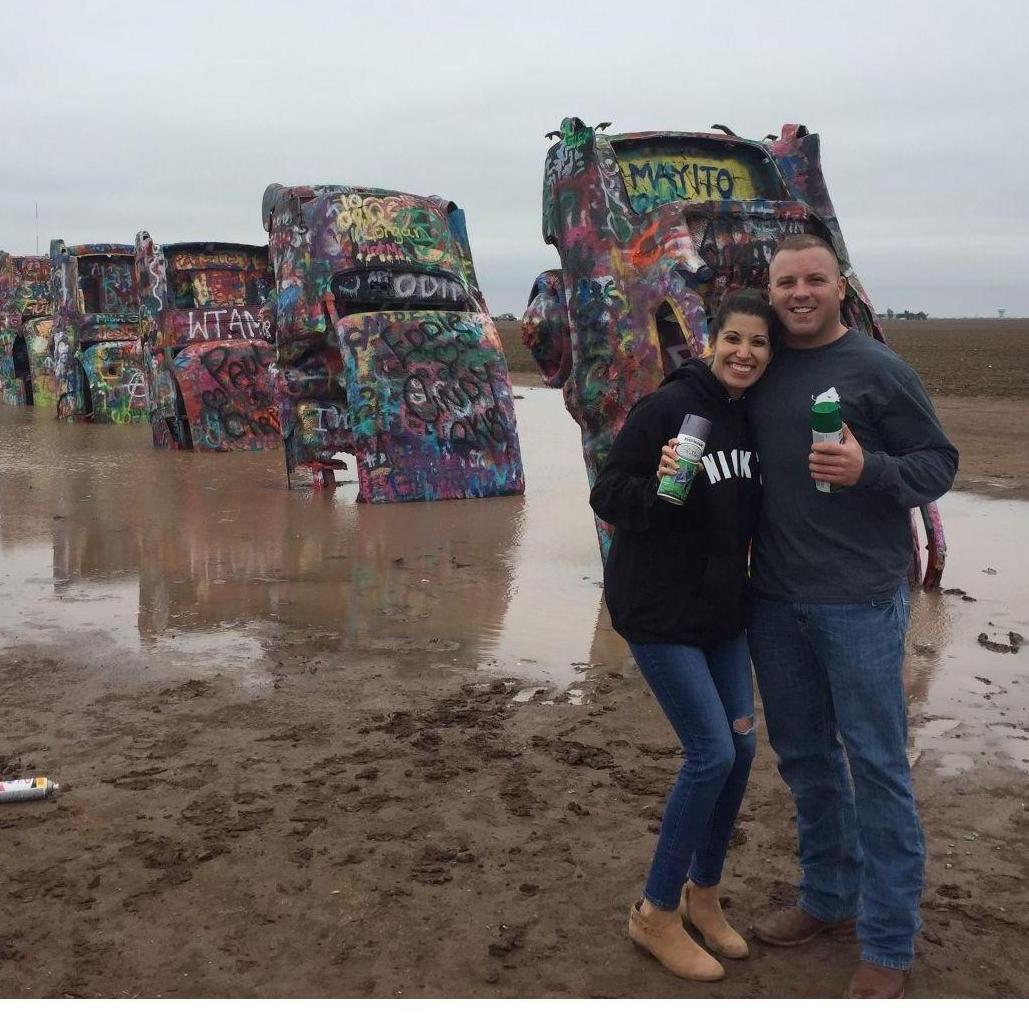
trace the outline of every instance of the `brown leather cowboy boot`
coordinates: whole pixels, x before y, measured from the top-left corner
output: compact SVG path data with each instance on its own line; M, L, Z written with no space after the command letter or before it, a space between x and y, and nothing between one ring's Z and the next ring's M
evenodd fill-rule
M854 940L855 919L848 919L838 922L827 922L819 920L798 906L788 908L773 912L756 922L753 927L754 935L764 942L775 946L786 947L797 946L808 942L820 934L825 933L835 938Z
M900 999L904 996L908 972L861 961L851 979L846 995L849 999Z

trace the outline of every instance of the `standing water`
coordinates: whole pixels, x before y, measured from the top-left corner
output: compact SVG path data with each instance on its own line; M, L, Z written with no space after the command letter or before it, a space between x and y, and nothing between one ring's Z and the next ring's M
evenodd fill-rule
M420 659L538 682L542 694L580 696L590 676L630 666L627 648L611 629L602 601L602 572L576 426L567 415L559 392L522 386L517 405L527 489L524 497L393 505L357 505L355 481L333 491L287 490L281 452L198 455L152 450L148 427L58 424L45 409L0 407L0 643L76 648L114 662L119 653L203 662L205 670L239 669L253 691L268 687L271 645L288 638L343 656L350 647L421 655ZM907 672L913 714L912 757L935 751L944 770L955 772L988 760L1029 767L1026 684L1029 674L1029 648L1002 649L1018 636L1029 638L1029 585L1014 569L1025 564L1027 503L953 493L941 501L949 547L944 589L959 592L914 595Z

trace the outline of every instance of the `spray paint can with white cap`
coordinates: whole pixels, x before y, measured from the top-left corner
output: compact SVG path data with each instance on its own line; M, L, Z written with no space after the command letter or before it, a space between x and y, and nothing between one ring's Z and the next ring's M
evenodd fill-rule
M661 499L680 506L684 504L704 452L711 427L710 421L698 415L686 414L677 437L676 452L679 469L675 475L662 476L656 493Z
M0 803L48 799L57 795L60 789L60 785L46 777L34 777L34 778L0 781Z
M834 387L815 397L811 410L810 421L813 443L842 443L842 418L839 394ZM832 492L832 485L828 482L815 479L815 487L822 492Z

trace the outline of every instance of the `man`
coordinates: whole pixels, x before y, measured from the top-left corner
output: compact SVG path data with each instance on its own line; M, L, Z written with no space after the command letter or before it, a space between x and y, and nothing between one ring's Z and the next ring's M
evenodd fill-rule
M817 236L787 237L770 264L770 300L783 329L783 341L765 377L751 392L751 412L761 460L764 497L752 558L753 603L749 639L771 743L796 804L799 856L803 872L798 905L765 917L754 927L757 938L774 945L795 947L822 933L852 936L855 920L862 956L847 993L853 997L902 997L919 922L925 851L906 756L907 720L901 672L908 615L906 572L911 556L910 509L937 499L953 484L958 453L945 436L917 374L886 346L841 323L846 283L832 248ZM840 396L844 423L842 444L811 444L810 411L814 398L834 387ZM821 492L812 480L828 481L832 491Z

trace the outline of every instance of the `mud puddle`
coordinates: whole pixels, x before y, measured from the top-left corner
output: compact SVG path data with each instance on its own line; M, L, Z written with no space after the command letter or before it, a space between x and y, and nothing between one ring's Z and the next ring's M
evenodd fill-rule
M526 496L477 501L385 506L357 505L352 481L331 493L287 488L281 453L198 455L155 452L146 426L59 425L46 410L0 408L0 644L67 646L95 659L130 663L141 682L167 663L239 672L246 689L259 694L274 685L274 658L284 643L345 662L347 653L384 653L420 669L464 667L489 679L507 676L519 683L516 699L589 701L592 680L632 669L626 647L610 628L601 598L601 572L577 433L556 391L519 386L518 415L527 486ZM950 547L944 589L961 591L913 597L907 673L913 713L912 760L929 755L944 772L954 773L988 761L1029 767L1028 647L1010 650L1010 632L1029 639L1029 589L1022 574L1029 503L953 493L941 502Z

